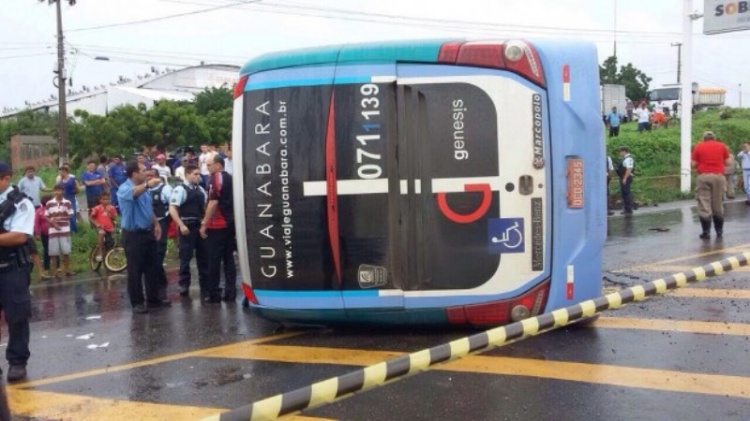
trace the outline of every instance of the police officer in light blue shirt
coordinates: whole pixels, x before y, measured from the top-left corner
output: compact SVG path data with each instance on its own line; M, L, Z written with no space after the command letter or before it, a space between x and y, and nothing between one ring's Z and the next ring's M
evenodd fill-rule
M148 307L167 307L172 304L168 301L160 299L158 295L158 284L156 254L157 250L157 241L162 235L161 228L152 209L152 198L148 191L148 187L144 171L136 161L130 161L126 166L126 172L128 179L118 188L117 195L119 201L121 214L122 240L127 259L128 293L134 313L142 314L149 312ZM146 297L144 298L142 278L145 278Z
M7 164L0 162L0 219L2 226L0 233L0 305L5 314L5 319L8 325L9 338L5 356L9 363L8 382L14 382L26 379L26 364L30 356L29 345L30 331L29 320L31 316L31 299L29 291L31 258L26 244L34 229L34 207L31 201L17 189L11 186L12 171Z

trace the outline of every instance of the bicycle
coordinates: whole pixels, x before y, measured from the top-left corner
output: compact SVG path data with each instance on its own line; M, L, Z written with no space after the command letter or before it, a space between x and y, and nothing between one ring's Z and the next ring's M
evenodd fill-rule
M119 238L115 238L112 233L106 233L103 241L104 251L100 254L100 249L98 244L93 247L89 256L90 270L98 272L102 265L110 272L119 273L123 271L127 268L127 262L124 248L120 242ZM98 256L104 256L100 260Z

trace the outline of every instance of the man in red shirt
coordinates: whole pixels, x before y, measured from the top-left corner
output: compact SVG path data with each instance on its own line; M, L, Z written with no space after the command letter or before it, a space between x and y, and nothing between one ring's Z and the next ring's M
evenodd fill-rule
M723 234L723 198L725 187L724 167L730 163L730 155L725 144L717 140L713 132L707 130L703 135L703 140L694 146L691 157L691 164L697 171L698 175L696 183L696 194L698 205L698 213L702 228L701 239L709 239L712 220L716 231L717 238L721 238Z
M237 296L236 275L236 269L234 260L235 240L235 234L233 212L232 176L224 170L224 160L217 152L207 157L206 162L209 170L208 195L208 202L204 217L201 223L200 232L201 236L206 239L209 256L208 273L209 295L203 299L207 302L218 302L222 300L230 302L235 301ZM222 297L220 285L221 268L222 260L224 266L225 284Z

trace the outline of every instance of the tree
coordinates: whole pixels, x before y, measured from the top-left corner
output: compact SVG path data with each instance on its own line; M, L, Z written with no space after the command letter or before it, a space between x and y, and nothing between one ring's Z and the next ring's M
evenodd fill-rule
M195 95L195 102L196 111L199 115L204 116L208 115L212 111L220 112L229 109L231 110L233 104L232 91L226 87L221 87L217 88L207 88L203 91Z
M232 108L233 104L232 93L230 89L225 87L207 89L195 95L195 106L197 114L203 118L206 127L209 133L208 141L213 144L218 145L231 141L232 115Z
M157 145L161 151L176 145L194 145L203 142L209 141L210 132L206 127L204 119L197 114L195 104L191 103L168 101L160 101L154 107L149 110L148 115L153 125L153 141L152 145Z
M136 106L128 104L119 106L112 110L107 117L114 121L116 121L119 127L124 127L126 131L126 138L121 146L129 154L134 150L140 150L145 146L152 146L156 144L156 137L153 122L149 116L149 111L144 103L140 103Z
M93 155L110 155L121 153L132 149L133 145L129 143L130 134L127 126L122 120L106 116L92 115L82 110L76 110L75 115L80 121L69 125L69 150L73 165L78 166L85 159Z
M618 72L617 65L618 61L616 56L609 56L600 67L600 82L603 84L617 84L624 85L626 89L626 96L635 102L646 99L649 88L649 83L652 79L643 72L632 65L632 62L620 67Z

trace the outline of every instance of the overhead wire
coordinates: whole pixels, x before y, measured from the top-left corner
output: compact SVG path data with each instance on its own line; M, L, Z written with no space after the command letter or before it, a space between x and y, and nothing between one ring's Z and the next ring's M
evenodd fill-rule
M582 34L604 36L610 42L614 37L613 31L608 29L576 28L567 28L551 26L536 26L491 22L453 20L437 18L425 18L369 12L364 12L348 9L325 8L310 6L298 3L284 3L264 1L249 8L238 6L237 9L280 14L310 16L331 19L373 22L400 25L420 26L454 31L479 33L500 33L517 32L539 34ZM651 39L655 40L674 39L682 36L680 32L635 31L619 30L616 35ZM159 0L165 2L198 5L211 5L220 4L209 0ZM285 10L267 10L270 8L279 8ZM304 9L308 12L299 12Z
M262 1L263 0L246 0L224 5L188 12L145 19L101 25L88 27L68 29L66 32L78 32L104 29L149 23L182 17L206 13L233 7L240 5Z
M30 54L26 55L6 56L0 56L0 60L14 59L23 58L46 56L52 55L55 53L53 52L50 52L46 53Z

